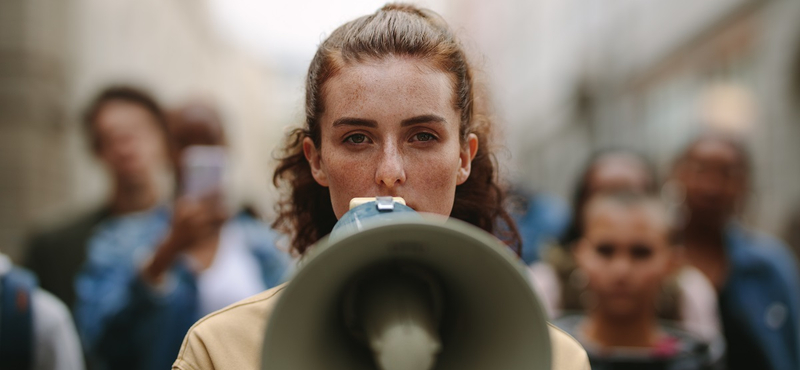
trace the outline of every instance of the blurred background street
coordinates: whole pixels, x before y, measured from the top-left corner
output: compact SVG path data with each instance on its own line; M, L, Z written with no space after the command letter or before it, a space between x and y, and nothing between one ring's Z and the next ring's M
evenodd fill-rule
M567 200L583 163L596 148L629 147L653 157L662 176L667 173L674 155L691 137L707 125L745 135L755 163L753 190L746 217L750 223L773 234L787 235L790 217L800 205L800 108L800 3L791 1L725 0L702 1L564 0L439 0L418 2L442 14L458 32L486 82L494 104L491 111L503 125L506 150L501 158L506 176L528 191L545 192ZM111 83L130 83L150 89L167 107L197 96L219 104L230 137L237 197L252 203L269 217L276 196L270 181L273 153L287 127L301 125L303 80L309 61L319 41L342 22L381 7L382 1L343 1L171 0L3 0L0 4L0 245L14 260L20 259L28 232L97 205L107 198L108 180L87 149L80 122L82 110L98 90Z

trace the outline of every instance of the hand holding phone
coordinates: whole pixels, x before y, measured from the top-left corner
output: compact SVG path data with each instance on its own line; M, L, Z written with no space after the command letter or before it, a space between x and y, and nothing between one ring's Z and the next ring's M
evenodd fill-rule
M181 163L182 178L181 191L181 195L192 198L197 199L203 198L212 194L222 192L226 174L227 162L227 156L224 148L220 146L198 146L187 147L182 154Z

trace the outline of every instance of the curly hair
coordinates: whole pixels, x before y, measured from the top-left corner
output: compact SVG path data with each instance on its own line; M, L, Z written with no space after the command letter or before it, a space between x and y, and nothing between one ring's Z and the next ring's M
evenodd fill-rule
M303 140L308 136L319 149L321 139L319 120L324 111L324 87L326 82L344 67L368 60L377 60L399 56L416 58L431 63L449 75L454 88L454 107L460 114L459 132L461 144L465 146L470 133L478 137L479 148L473 160L471 174L464 183L456 187L455 200L450 216L465 221L497 236L518 253L521 242L515 224L503 206L505 194L499 183L496 160L492 143L492 121L485 115L477 113L476 104L481 96L476 91L473 73L462 46L442 18L432 11L405 4L387 4L376 13L358 18L339 27L321 44L311 62L306 79L305 112L305 126L292 131L287 137L273 177L274 185L284 191L276 208L278 216L272 226L291 236L291 249L302 255L308 247L329 233L337 221L332 207L329 189L318 184L312 176L310 166L303 153Z

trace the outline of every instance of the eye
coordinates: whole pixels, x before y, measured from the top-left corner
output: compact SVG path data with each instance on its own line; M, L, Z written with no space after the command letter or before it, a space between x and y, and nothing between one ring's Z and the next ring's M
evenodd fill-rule
M640 260L644 260L649 258L653 255L653 250L651 246L644 244L634 244L631 249L631 256L635 259Z
M421 133L417 133L413 136L411 141L427 142L428 141L435 140L436 138L433 134L426 132L419 132Z
M367 142L368 140L367 136L363 134L354 134L347 137L343 140L347 143L356 144L361 144Z
M615 248L612 244L608 243L600 243L602 244L598 244L596 248L596 252L603 257L608 258L612 257L614 253Z

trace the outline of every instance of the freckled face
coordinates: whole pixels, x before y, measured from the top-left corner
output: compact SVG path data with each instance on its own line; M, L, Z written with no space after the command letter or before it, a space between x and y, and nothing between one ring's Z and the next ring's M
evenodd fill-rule
M403 197L410 207L418 211L449 215L453 206L456 186L465 182L469 176L471 161L478 148L477 137L472 133L463 145L459 137L460 113L453 107L454 92L449 76L425 62L410 58L388 58L380 60L367 61L345 67L325 83L323 94L325 111L319 121L321 134L320 147L315 147L310 137L304 140L304 152L311 165L313 176L320 185L329 187L333 209L338 218L348 211L350 199L357 197L390 196Z

